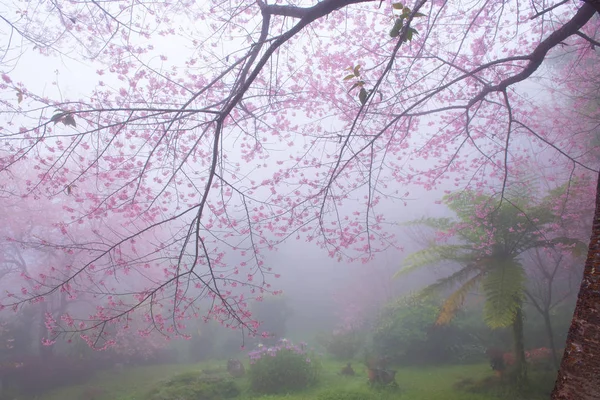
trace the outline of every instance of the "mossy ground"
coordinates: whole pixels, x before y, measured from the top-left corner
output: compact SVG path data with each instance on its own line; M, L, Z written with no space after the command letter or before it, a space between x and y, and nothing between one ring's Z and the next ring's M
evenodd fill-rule
M278 395L258 395L251 392L247 378L239 378L234 381L241 394L234 399L243 400L409 400L489 400L499 398L490 393L497 392L492 372L487 364L428 367L397 368L396 380L400 389L388 388L370 388L367 382L366 369L358 363L354 364L356 376L341 376L339 372L344 363L325 359L323 363L323 369L319 384L312 388L301 392ZM226 361L214 361L192 365L166 365L126 368L122 371L106 371L98 374L86 384L59 389L38 398L42 400L154 400L159 392L171 381L171 386L185 385L185 379L175 378L179 375L188 376L212 374L227 376L224 368ZM547 399L552 385L552 375L547 373L538 374L531 372L533 390L526 400ZM475 383L475 390L465 383Z

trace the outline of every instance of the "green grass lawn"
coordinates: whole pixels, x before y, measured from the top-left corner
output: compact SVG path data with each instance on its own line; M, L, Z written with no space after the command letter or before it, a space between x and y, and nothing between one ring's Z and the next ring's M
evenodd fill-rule
M471 393L455 389L454 385L459 381L466 379L480 380L492 375L489 365L485 364L427 367L407 367L397 369L396 379L400 390L388 389L373 389L368 386L366 368L358 363L355 364L356 376L350 377L339 375L343 363L324 359L320 383L316 386L303 392L281 395L258 395L250 392L248 378L241 378L236 380L242 394L235 399L244 400L258 399L271 400L389 400L395 399L405 400L487 400L497 398L487 394ZM127 368L122 371L107 371L96 374L87 384L58 389L36 399L38 400L146 400L151 389L177 375L186 372L196 372L200 374L203 369L224 368L225 361L216 361L191 365L167 365ZM532 399L543 398L545 396L533 396Z

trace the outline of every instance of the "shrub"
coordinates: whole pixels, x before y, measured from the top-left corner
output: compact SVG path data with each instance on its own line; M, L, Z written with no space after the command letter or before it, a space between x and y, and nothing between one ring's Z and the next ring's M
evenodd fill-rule
M316 338L319 344L323 346L327 352L336 358L344 360L350 359L354 357L360 348L364 341L364 336L355 331L336 331L329 335L322 334L317 336Z
M249 353L250 361L249 377L252 390L258 393L269 394L295 391L304 389L316 383L321 366L312 353L307 351L305 343L298 346L283 338L278 345L271 347L261 346L256 350Z
M387 305L382 311L377 321L373 338L373 345L375 352L379 355L384 355L397 362L403 362L414 348L422 348L428 339L428 333L434 324L440 308L428 301L421 300L417 298L403 298Z
M240 394L240 391L233 381L217 376L204 377L195 372L188 372L178 375L154 388L147 396L147 400L170 400L191 399L214 400L219 400L236 397Z
M373 336L373 349L376 356L384 356L389 361L402 364L420 364L450 362L467 362L480 360L484 357L485 347L476 333L479 328L471 319L465 318L459 313L450 324L436 327L435 322L439 312L439 304L433 300L416 297L406 297L388 304L382 311L377 319Z

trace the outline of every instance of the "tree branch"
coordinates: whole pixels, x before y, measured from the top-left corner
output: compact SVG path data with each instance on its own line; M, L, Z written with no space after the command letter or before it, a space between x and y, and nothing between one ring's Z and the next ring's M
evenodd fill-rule
M325 0L320 2L314 6L305 8L294 6L270 5L267 4L261 0L256 0L263 14L284 16L289 17L303 19L305 18L314 20L319 17L332 12L337 9L345 7L352 4L374 1L377 0Z
M594 39L579 31L575 33L576 35L581 37L589 42L594 46L600 47L600 42Z
M600 13L600 0L584 0L585 2L591 6L599 13Z
M577 12L571 20L555 31L539 44L527 58L530 63L519 73L502 81L498 85L489 86L484 89L467 104L469 108L478 102L483 100L487 95L493 92L503 92L507 87L524 80L531 76L540 66L544 60L549 50L553 48L568 37L577 33L593 16L596 12L595 7L587 2ZM600 1L594 0L600 6Z
M539 12L538 12L529 19L534 19L547 13L564 4L568 3L571 0L564 0L562 1Z

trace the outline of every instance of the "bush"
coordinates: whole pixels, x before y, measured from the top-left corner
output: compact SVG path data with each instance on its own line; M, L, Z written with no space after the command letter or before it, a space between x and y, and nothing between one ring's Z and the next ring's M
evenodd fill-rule
M211 376L209 377L203 377L199 374L195 372L188 372L176 376L166 382L161 384L152 390L147 397L150 400L175 400L186 399L219 400L235 397L239 395L240 391L233 381L220 377Z
M336 331L329 335L323 334L317 335L316 339L319 344L325 348L325 350L335 358L345 360L353 358L361 347L364 341L364 336L355 331Z
M316 383L321 366L312 353L307 351L306 346L302 344L298 346L294 345L289 341L283 338L277 346L270 347L262 346L256 350L249 353L250 361L249 377L252 390L258 393L265 394L282 393L300 390L304 389Z
M422 348L428 339L428 333L433 326L439 311L438 307L431 302L412 297L400 299L385 306L376 323L373 339L373 346L376 353L381 356L386 356L396 362L403 362L412 350Z
M440 309L438 303L432 300L415 297L406 297L393 302L387 305L380 314L376 323L372 341L375 354L395 363L404 364L421 364L451 362L466 362L480 360L485 357L485 345L479 338L478 329L473 320L463 318L459 313L450 324L436 327L435 323Z

